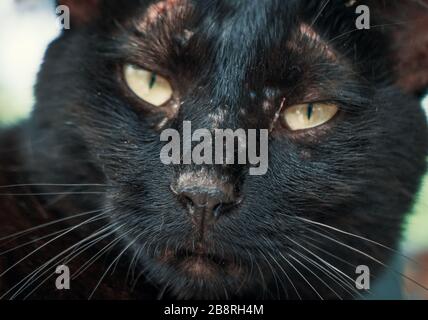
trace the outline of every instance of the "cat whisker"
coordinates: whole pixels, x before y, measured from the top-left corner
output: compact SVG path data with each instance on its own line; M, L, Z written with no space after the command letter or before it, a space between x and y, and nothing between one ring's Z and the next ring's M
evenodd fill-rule
M128 245L123 249L113 261L107 268L97 283L95 287L91 293L88 299L89 300L91 300L95 293L97 289L109 271L112 267L132 245L137 241L142 234L140 232L140 234L136 236L134 240L130 241ZM135 230L136 227L132 229Z
M94 217L92 217L64 232L50 240L22 258L17 262L8 268L0 274L0 278L4 276L7 273L18 265L22 262L48 245L54 241L62 237L63 237L72 231L82 226L87 224L101 219L105 216L106 212L102 212L104 213L99 214Z
M282 266L283 265L279 264L277 260L269 253L269 254L273 260L278 266L281 271L287 279L292 286L295 291L297 296L298 296L299 300L302 300L302 298L297 289L290 276L289 275ZM265 256L261 251L259 251L265 258L266 261L270 267L274 275L276 273L274 270L274 269L270 264L268 260Z
M341 300L343 300L343 298L332 288L313 271L309 268L302 262L298 259L293 256L294 255L288 254L289 257L295 261L300 265L306 270L314 276L331 291Z
M414 2L422 6L423 8L428 9L428 3L426 3L422 0L411 0Z
M66 264L73 260L84 252L92 247L99 242L110 236L113 232L108 232L107 234L101 235L88 243L83 245L81 249L80 247L75 247L72 252L62 259L62 260L57 262L58 265ZM43 271L40 275L33 279L29 279L28 283L25 284L19 292L16 292L12 298L15 298L23 291L28 287L29 287L35 282L49 272L49 270L55 268L54 264L49 269L49 264L53 264L56 259L58 259L61 254L55 257L45 264L39 267L39 272ZM33 294L40 287L54 275L50 274L43 280L23 298L25 300ZM76 252L76 248L78 251ZM45 269L45 271L42 270Z
M135 280L135 274L138 263L140 259L142 248L140 248L136 250L134 255L130 262L125 279L126 284L127 283L132 282Z
M357 267L352 264L338 256L332 253L327 251L312 243L311 241L319 242L320 241L303 233L302 236L312 241L305 240L305 244L310 246L323 253L337 260L354 269ZM343 283L349 288L362 298L365 297L352 285L350 285L344 281L342 277L343 275L336 271L340 269L334 269L332 270L338 274L334 276L338 276L342 283ZM325 270L325 268L320 265L312 259L306 255L290 247L290 250L299 255L303 254L306 258L312 261L320 267ZM317 258L320 262L325 264L325 261L312 251L302 246L301 247L306 251L310 253ZM370 290L366 290L367 294L372 294ZM354 282L348 277L351 281L352 284ZM326 266L331 267L327 263ZM369 275L372 277L374 275Z
M33 192L25 193L0 193L0 196L49 196L56 196L63 195L61 196L70 195L97 195L106 194L105 190L104 192L56 192L36 193L31 193Z
M266 296L266 292L268 292L267 283L265 277L264 277L262 269L260 265L257 261L257 258L255 261L255 264L258 270L258 272L262 281L262 286L263 292L262 290L263 296L263 300Z
M67 227L53 232L38 238L34 239L30 241L25 242L19 245L9 249L0 252L0 256L2 256L8 253L12 252L30 245L34 243L38 242L66 231L73 227Z
M119 260L117 260L114 265L111 271L111 275L113 275L115 272L119 263ZM140 236L142 236L146 234L144 231L142 231ZM132 230L130 231L132 231L136 230L134 229Z
M9 235L4 237L1 237L0 240L1 241L12 239L17 239L21 237L26 234L51 226L56 224L74 219L103 211L109 208L103 208L105 209L94 210L88 211L81 213L54 220L34 227L21 231Z
M345 36L347 36L355 32L357 32L361 31L360 29L356 28L355 29L342 33L335 37L331 39L327 42L327 45L333 45L334 42ZM401 22L393 23L389 23L374 25L370 26L371 29L378 28L386 27L390 26L394 26L405 25L412 22L413 21L403 21Z
M289 216L314 225L315 225L326 228L345 235L358 239L362 240L380 247L385 249L404 258L410 262L415 263L413 264L419 265L419 263L415 260L403 254L399 251L395 249L389 247L383 244L360 235L354 234L326 224L318 222L308 219L296 216Z
M130 232L134 231L135 227L134 229L129 230L118 237L114 239L97 252L93 257L88 260L77 270L72 278L72 279L76 279L77 278L82 274L89 268L100 258L107 252L111 249L119 242L125 238ZM121 227L125 226L125 224L122 224L122 225L111 231L110 234L113 234L117 232Z
M325 3L324 3L315 17L312 21L310 25L311 29L313 27L319 18L322 14L324 10L327 6L329 4L330 0L326 0Z
M162 288L157 296L156 300L161 301L164 296L167 291L168 288L172 280L171 278L166 284L162 286Z
M250 261L250 268L249 272L245 272L244 275L244 277L242 281L240 286L236 289L235 294L238 295L248 282L250 278L253 274L253 265L254 263L252 257L249 257ZM241 273L242 268L241 264L241 260L239 263L239 271L237 272ZM285 286L284 289L286 293L287 291L286 287ZM247 252L248 254L248 251ZM279 296L278 297L279 299Z
M301 248L305 251L307 252L316 259L320 261L327 266L336 272L340 274L353 283L355 281L351 277L336 267L319 256L296 241L287 236L285 236L288 240L292 242L296 245Z
M327 251L316 245L311 242L312 241L317 242L319 242L320 241L308 235L303 234L302 236L308 239L308 240L305 241L305 243L319 251L335 259L336 259L342 263L347 265L353 268L357 267L356 266L338 256L332 253ZM310 240L312 240L311 241L307 241Z
M277 291L277 296L279 297L280 296L280 292L278 284L278 276L279 278L279 283L281 283L281 286L284 292L287 290L281 280L281 278L275 270L272 265L269 261L268 257L263 253L262 249L257 249L257 250L262 256L264 261L270 269L274 278ZM262 280L263 290L264 297L269 290L267 288L267 283L264 277L262 269L258 263L256 258L255 261L257 267L259 271L259 274ZM286 273L285 271L284 274Z
M109 230L112 226L106 226L108 227L103 227L99 229L87 237L81 240L63 251L40 266L21 280L0 297L1 300L8 295L12 291L22 283L25 282L19 291L21 291L27 287L29 282L39 273L44 270L45 270L42 274L37 277L37 279L45 274L50 269L46 269L47 266L63 255L84 243L94 237L100 236L104 232ZM16 292L12 298L16 297L18 292Z
M135 279L131 284L131 292L135 291L135 289L141 277L145 274L148 269L148 267L143 267L143 269L138 273L136 278ZM147 277L150 281L151 278L150 275L147 275Z
M322 233L312 230L308 229L312 232L322 237L332 241L340 245L360 254L366 257L380 265L391 270L394 274L398 275L415 284L421 288L428 291L428 288L426 287L422 284L402 273L398 271L372 256L358 249L343 242L330 237Z
M355 293L361 297L363 297L351 284L345 281L341 275L334 272L335 270L331 271L306 255L298 251L291 248L289 249L319 270L348 293L349 293L353 298Z
M275 282L277 293L278 300L281 295L281 294L278 283L279 284L280 283L282 288L284 292L286 291L285 287L281 280L282 280L280 276L278 279L278 275L276 271L271 265L267 258L263 255L265 259L265 260L269 266L269 268L270 268L275 281ZM275 260L274 258L271 259ZM272 257L270 254L269 255Z
M284 261L288 263L299 275L309 286L316 294L321 300L325 300L324 299L322 296L310 282L291 262L289 259L287 259L280 251L280 255L284 260Z
M26 184L20 184L2 185L1 184L0 189L12 188L33 187L112 187L112 185L102 184L68 184L48 183L30 183Z

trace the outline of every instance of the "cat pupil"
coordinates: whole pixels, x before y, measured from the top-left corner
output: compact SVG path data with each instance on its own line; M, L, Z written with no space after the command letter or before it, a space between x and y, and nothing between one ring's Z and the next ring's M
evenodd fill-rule
M149 87L151 90L154 86L155 85L157 76L156 73L152 72L150 81L149 86Z
M313 105L312 103L308 105L307 112L307 116L308 120L310 120L312 116L313 112Z

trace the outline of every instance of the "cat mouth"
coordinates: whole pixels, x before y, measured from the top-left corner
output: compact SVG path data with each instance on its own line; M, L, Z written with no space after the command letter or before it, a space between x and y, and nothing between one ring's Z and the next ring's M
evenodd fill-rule
M179 271L193 277L205 278L209 278L221 275L222 274L226 274L234 276L238 276L241 272L241 268L235 263L233 259L226 257L210 253L200 247L192 250L186 249L180 249L168 252L161 258L162 262L166 263L173 266Z

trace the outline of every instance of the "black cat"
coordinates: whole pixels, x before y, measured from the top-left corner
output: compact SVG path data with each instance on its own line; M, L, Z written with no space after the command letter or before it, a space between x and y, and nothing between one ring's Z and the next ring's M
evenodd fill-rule
M30 120L2 133L0 179L0 296L10 298L188 299L300 299L366 298L371 291L356 288L356 266L366 265L369 269L373 282L387 269L401 238L404 218L410 209L425 169L428 143L426 120L415 95L428 84L426 52L421 48L428 42L418 41L427 30L427 10L415 1L321 1L165 0L161 1L69 0L60 2L71 7L71 26L49 46L35 89L37 102ZM175 129L181 133L183 121L190 121L195 129L269 129L269 167L265 175L249 175L250 165L164 165L160 160L162 130ZM65 263L71 270L70 291L55 288L56 268ZM356 29L356 6L364 4L371 9L371 29Z

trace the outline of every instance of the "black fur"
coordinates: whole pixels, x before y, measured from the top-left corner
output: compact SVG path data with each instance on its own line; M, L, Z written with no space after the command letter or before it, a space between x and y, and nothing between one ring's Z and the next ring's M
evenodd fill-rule
M127 297L132 290L124 283L127 267L133 261L138 272L143 271L134 292L136 298L155 298L159 295L172 298L320 298L359 297L351 281L328 266L326 261L354 280L356 265L368 264L375 280L385 269L368 255L388 265L393 253L380 245L301 220L310 219L380 243L395 249L400 241L404 219L412 204L425 168L427 145L426 119L416 99L396 87L388 29L355 30L355 7L346 7L343 1L332 1L325 7L323 1L206 1L187 1L174 18L161 20L146 33L138 29L150 1L106 1L101 2L99 14L88 23L66 31L49 46L36 87L37 102L31 119L20 128L23 143L32 144L22 155L28 177L21 173L19 178L32 183L99 183L107 185L104 195L75 196L50 205L51 195L37 198L46 210L62 217L75 213L109 207L107 223L125 224L114 236L127 234L117 253L138 238L122 257L124 267L108 278L120 279L112 288L127 294L119 295L96 292L95 297ZM263 176L249 176L247 166L205 166L207 174L232 182L243 201L239 207L221 217L206 236L205 245L213 259L235 261L241 272L224 267L215 275L205 278L191 277L178 267L179 262L167 264L158 261L167 248L183 253L198 241L190 220L169 186L181 173L201 170L195 166L164 166L158 159L162 147L156 127L161 115L148 112L125 88L121 74L123 63L134 63L167 76L179 94L181 106L178 113L166 126L180 130L184 120L191 120L193 128L213 128L210 116L222 112L225 116L217 126L223 128L268 128L283 99L289 105L301 103L310 98L337 103L341 114L327 129L295 135L276 125L269 138L269 172ZM312 27L336 54L334 61L328 58L323 48L300 33L298 28L302 22ZM98 260L101 272L76 279L79 288L87 287L100 277L112 260ZM5 293L24 273L16 275L1 289ZM79 241L94 231L83 229L74 236ZM55 187L37 187L36 192L59 192ZM194 33L190 40L183 39L184 29ZM94 253L103 248L95 246Z

